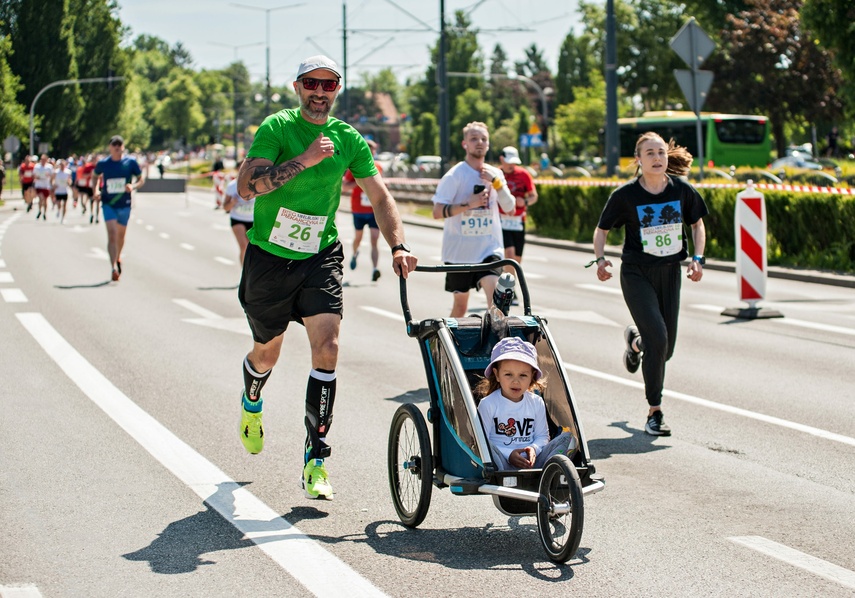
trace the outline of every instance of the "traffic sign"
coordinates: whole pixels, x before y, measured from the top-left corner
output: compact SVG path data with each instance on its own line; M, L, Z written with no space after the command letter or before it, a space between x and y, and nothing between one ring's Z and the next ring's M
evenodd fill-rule
M15 153L20 149L21 141L19 138L14 135L9 135L3 142L3 149L8 152Z
M680 87L688 101L690 107L693 112L699 113L706 99L713 80L714 75L712 71L700 70L690 70L674 69L674 75Z
M520 134L520 147L523 148L540 147L544 145L542 137L540 134Z
M715 48L715 44L697 23L694 18L691 18L678 32L672 39L670 43L671 48L693 69L699 68L704 61Z

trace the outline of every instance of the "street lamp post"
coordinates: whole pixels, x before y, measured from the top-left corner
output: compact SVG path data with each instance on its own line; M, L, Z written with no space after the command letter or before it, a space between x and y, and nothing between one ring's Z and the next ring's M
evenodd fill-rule
M90 78L82 79L60 80L52 82L41 89L36 95L31 103L29 119L29 124L30 140L29 151L30 155L34 155L34 116L36 103L43 93L54 87L79 84L102 82L111 82L123 80L125 77L116 77L112 76L110 77Z
M265 109L268 114L270 110L271 87L270 74L270 13L279 10L301 6L304 3L280 6L272 8L266 8L250 5L236 3L232 3L232 6L259 11L266 12L266 100Z

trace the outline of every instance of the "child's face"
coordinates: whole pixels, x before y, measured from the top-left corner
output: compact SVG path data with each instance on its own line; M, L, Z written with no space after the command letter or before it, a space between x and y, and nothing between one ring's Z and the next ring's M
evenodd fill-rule
M494 366L499 383L503 394L506 398L515 402L521 401L525 392L530 389L534 381L534 370L530 365L516 360L502 360Z

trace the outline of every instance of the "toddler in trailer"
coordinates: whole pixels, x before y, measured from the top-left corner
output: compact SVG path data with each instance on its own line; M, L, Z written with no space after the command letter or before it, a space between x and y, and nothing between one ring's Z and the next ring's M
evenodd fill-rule
M545 386L537 360L537 352L532 344L518 337L508 337L499 341L493 349L490 363L485 370L486 378L479 383L475 392L484 397L477 406L496 464L500 470L532 468L542 468L551 456L558 454L571 454L577 447L576 438L566 430L550 441L546 409L543 399L533 391L543 393Z

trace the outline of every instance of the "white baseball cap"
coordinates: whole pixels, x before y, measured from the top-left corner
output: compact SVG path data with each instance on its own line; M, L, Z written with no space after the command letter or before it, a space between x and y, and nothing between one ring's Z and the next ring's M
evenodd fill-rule
M502 155L506 163L520 165L521 163L518 150L512 146L508 146L502 149Z
M316 55L307 58L300 63L296 77L297 79L306 74L317 69L325 69L331 71L341 80L341 76L338 65L331 59L323 55Z

